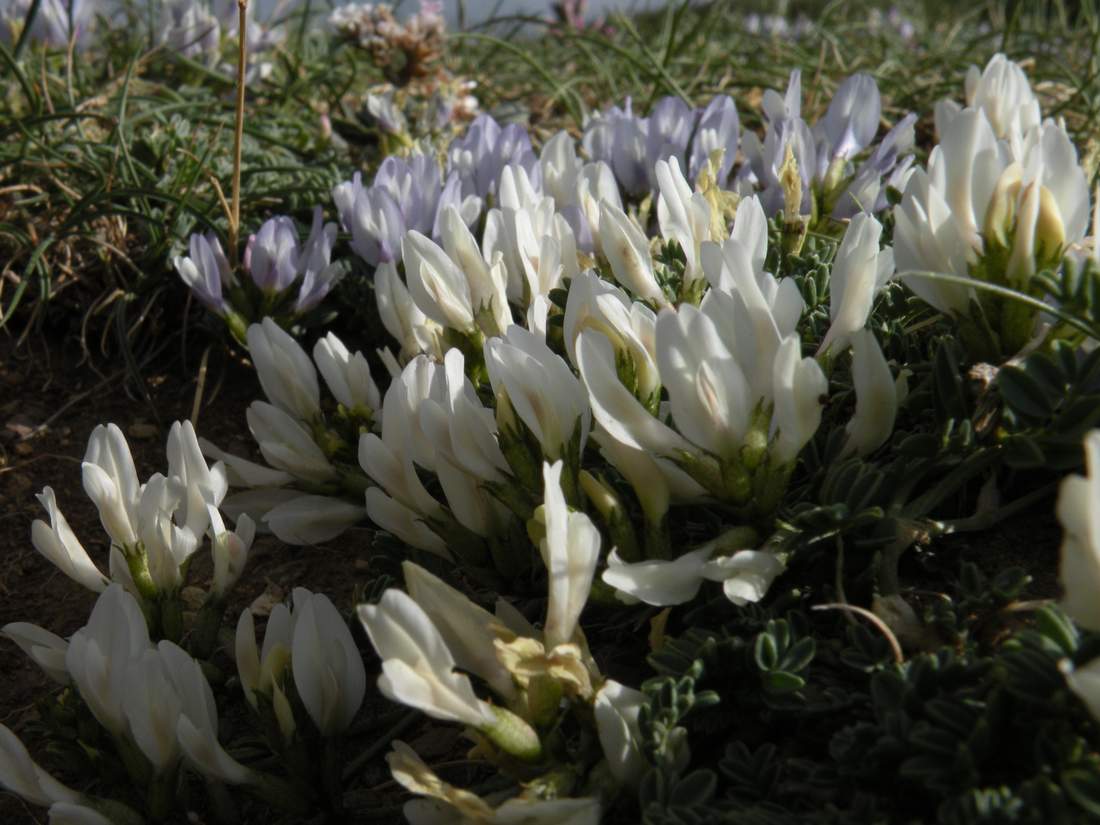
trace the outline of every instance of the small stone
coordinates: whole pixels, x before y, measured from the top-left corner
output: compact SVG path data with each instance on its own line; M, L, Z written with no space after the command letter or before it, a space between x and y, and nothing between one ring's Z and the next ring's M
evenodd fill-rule
M155 438L159 429L155 425L142 421L136 421L128 427L128 434L135 439L144 440Z
M260 617L268 616L276 605L282 602L285 596L285 592L279 586L269 582L266 590L251 603L249 608L253 615Z

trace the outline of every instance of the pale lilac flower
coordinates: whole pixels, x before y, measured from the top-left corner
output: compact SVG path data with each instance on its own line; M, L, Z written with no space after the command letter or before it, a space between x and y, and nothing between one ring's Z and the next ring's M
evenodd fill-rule
M610 167L620 187L628 194L640 195L648 191L647 120L633 115L631 99L627 98L622 109L614 106L594 117L586 125L581 145L591 161L605 162Z
M386 187L364 187L357 171L352 179L336 186L332 193L342 225L351 235L351 247L364 261L372 266L400 259L401 240L406 230L404 217L400 206Z
M250 237L244 256L244 264L257 286L266 291L279 292L289 287L297 277L299 250L298 231L292 219L285 216L275 216L262 224L258 232Z
M459 171L464 195L473 194L483 199L496 191L501 172L505 166L513 164L523 167L533 181L537 181L541 190L541 176L537 158L532 149L530 139L523 127L517 124L510 124L502 127L489 114L481 114L473 121L465 135L453 140L448 150L448 169Z
M228 261L216 236L212 231L204 234L192 234L189 240L189 257L177 256L173 258L173 265L183 281L201 302L217 315L224 316L228 309L228 305L222 293L223 286L232 286L233 280Z
M689 169L691 178L695 180L706 165L712 152L718 149L724 149L724 154L716 176L719 185L724 184L728 177L738 150L740 130L738 113L734 101L729 97L724 95L714 98L702 112L692 143Z
M667 161L671 158L676 158L681 169L687 169L687 149L698 118L698 111L692 108L679 97L667 96L658 101L651 111L647 119L646 140L646 171L650 190L657 190L658 183L655 171L655 164L659 161Z
M344 272L339 265L331 263L331 257L336 238L337 228L336 223L323 223L322 210L318 205L314 211L310 235L302 246L298 261L301 282L294 310L300 313L306 312L319 304L340 279Z

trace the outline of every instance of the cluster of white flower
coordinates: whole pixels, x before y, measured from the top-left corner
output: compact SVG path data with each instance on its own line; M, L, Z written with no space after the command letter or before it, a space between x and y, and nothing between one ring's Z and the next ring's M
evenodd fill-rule
M939 142L930 154L926 169L918 169L909 177L900 206L895 210L897 263L899 270L970 277L1031 294L1031 276L1044 268L1057 268L1067 254L1083 254L1090 213L1088 176L1079 163L1077 150L1061 123L1041 117L1039 104L1021 67L997 54L982 72L973 66L966 79L966 107L945 99L934 112ZM966 320L978 317L976 324L990 329L997 340L987 342L986 351L1011 357L1036 336L1036 312L1006 309L1000 299L957 280L933 280L917 275L904 278L905 284L937 310Z
M603 576L624 598L669 605L690 599L704 580L721 581L733 601L758 600L784 565L760 537L741 528L671 559L667 518L671 504L715 500L731 504L747 523L769 517L779 505L799 453L819 427L829 368L851 347L857 403L849 426L848 451L869 454L891 435L900 390L873 333L865 329L876 295L894 275L892 250L881 246L882 224L870 213L853 215L832 264L831 327L820 343L819 359L804 356L800 323L805 303L793 279L768 273L769 220L757 188L833 200L876 169L877 181L897 167L900 135L912 129L909 117L858 163L875 138L880 108L872 79L859 75L842 84L824 119L812 129L799 117L797 72L785 101L768 98L769 134L758 154L734 176L731 161L739 142L737 111L726 97L694 113L679 101L663 100L647 119L615 109L591 121L583 139L587 161L564 131L550 138L537 158L524 131L483 116L449 148L445 171L427 154L387 159L369 188L356 176L333 194L356 253L374 267L379 317L401 346L380 353L393 381L380 402L361 353L341 355L341 368L325 366L322 341L313 357L339 402L335 415L319 403L317 370L304 351L270 319L250 328L247 339L268 400L252 406L248 421L271 468L260 467L205 445L208 455L227 461L233 483L250 489L227 500L231 512L247 512L287 542L321 541L342 531L365 513L373 523L416 548L479 565L516 555L513 543L543 492L538 469L544 461L564 461L564 488L570 503L598 513L616 545ZM632 490L643 517L640 531L625 516L626 506L592 462L612 466ZM657 234L648 236L646 206L631 206L631 197L650 192L645 165L651 158ZM338 386L363 385L353 429ZM763 174L787 155L794 180ZM812 168L802 190L799 156Z

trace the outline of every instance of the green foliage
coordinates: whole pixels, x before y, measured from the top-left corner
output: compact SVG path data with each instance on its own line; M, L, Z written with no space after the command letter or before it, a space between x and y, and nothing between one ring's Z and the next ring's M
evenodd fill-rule
M1082 464L1081 446L1085 433L1100 424L1100 350L1086 352L1064 342L1056 342L1050 351L1036 351L1018 363L1002 367L997 374L996 385L1005 404L1004 420L1006 460L1011 466L1023 468L1045 468L1058 471L1073 470Z
M642 728L664 744L668 730L694 711L679 753L690 751L692 758L671 766L666 749L647 748L654 778L639 795L646 823L733 822L787 823L839 823L917 821L950 823L1081 822L1095 813L1100 779L1100 731L1067 688L1058 663L1079 656L1077 632L1056 608L1040 608L1033 622L1016 626L1004 609L1021 595L1027 579L1009 570L989 581L970 566L964 569L948 608L953 615L950 632L941 624L942 641L895 664L881 635L862 625L850 626L843 642L826 622L807 626L796 612L787 619L769 619L751 644L743 640L743 617L717 633L693 627L652 657L661 676L647 684L644 720L662 719L663 725ZM994 644L983 643L991 622L1003 632ZM717 772L704 768L718 751ZM706 704L690 701L705 688ZM776 685L774 673L789 674Z

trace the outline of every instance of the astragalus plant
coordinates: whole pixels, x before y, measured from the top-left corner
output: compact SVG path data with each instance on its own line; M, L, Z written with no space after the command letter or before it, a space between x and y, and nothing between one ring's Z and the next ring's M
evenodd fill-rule
M68 641L28 624L4 629L62 688L53 705L53 731L116 770L86 794L49 780L10 736L0 780L32 801L110 816L168 818L207 784L202 811L231 823L238 789L290 821L359 821L398 794L411 823L626 822L662 823L1077 822L1100 811L1096 612L1096 437L1100 419L1100 268L1087 153L1043 109L1022 67L1000 54L966 77L966 103L941 102L929 153L921 114L886 107L875 78L860 71L840 81L826 101L797 69L752 112L721 93L695 107L684 94L590 111L572 130L531 130L481 114L453 140L405 141L372 172L353 170L331 192L338 227L318 211L305 241L289 217L270 217L239 250L198 234L173 265L196 297L229 324L263 391L245 414L259 456L232 455L180 424L171 431L168 472L140 484L118 429L93 433L83 476L112 542L108 577L89 560L46 488L51 523L34 525L33 541L70 576L102 594L87 625ZM358 543L375 582L356 589L357 623L326 597L297 586L259 630L248 608L223 632L227 593L259 532L296 546ZM1029 578L998 558L991 572L953 558L952 548L1021 513L1052 514L1059 489L1064 598L1028 598ZM377 330L346 325L311 339L321 295L356 289L373 298ZM212 539L215 580L197 611L184 609L181 592L203 534ZM379 25L393 37L388 10L337 13L335 23L376 50ZM409 707L393 726L360 718L383 698ZM364 765L385 752L392 782ZM398 110L375 99L376 115L397 120Z

